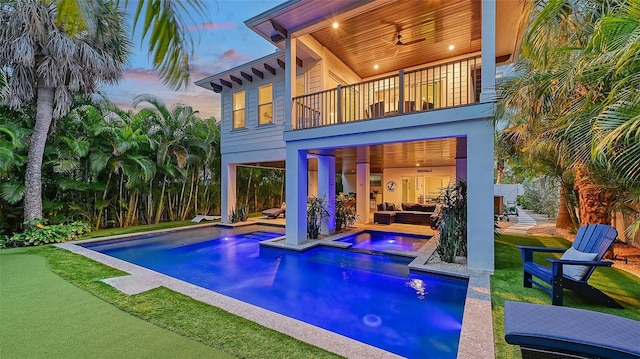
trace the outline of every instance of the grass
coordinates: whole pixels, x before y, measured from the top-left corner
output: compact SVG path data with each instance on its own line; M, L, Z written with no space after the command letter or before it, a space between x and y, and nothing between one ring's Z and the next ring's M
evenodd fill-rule
M52 358L93 357L97 358L128 357L142 358L149 357L157 358L194 357L221 358L228 357L251 358L338 358L336 355L222 310L162 287L132 296L124 294L98 280L125 274L114 269L70 252L50 246L0 250L0 263L2 267L2 324L0 328L0 358L43 357Z
M87 239L110 236L142 232L165 229L183 227L200 224L207 223L208 221L197 223L191 222L191 220L185 220L187 221L165 222L157 224L142 225L118 228L112 228L99 230L90 232L84 235L81 239Z
M540 289L523 287L521 254L519 249L515 248L516 245L526 245L568 248L571 244L567 240L556 238L529 236L502 235L495 243L495 271L491 279L491 290L493 322L496 358L502 359L520 358L519 347L507 344L504 340L504 301L509 300L551 305L551 297ZM621 304L624 310L609 308L592 302L570 291L564 291L564 306L585 309L607 313L640 321L640 278L629 273L615 268L598 268L591 277L589 283L595 287L601 289ZM537 253L535 258L543 263L543 255Z

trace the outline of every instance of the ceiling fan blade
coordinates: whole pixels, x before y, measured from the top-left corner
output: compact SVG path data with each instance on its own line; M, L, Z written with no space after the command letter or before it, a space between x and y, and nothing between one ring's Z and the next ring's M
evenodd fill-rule
M394 51L394 56L393 54L392 59L395 59L396 57L399 53L401 49L400 47L397 47L395 53Z
M407 45L410 45L421 42L427 40L424 38L420 38L422 39L417 39L407 42L400 44L405 46Z
M380 40L386 44L391 45L395 45L395 42L391 41L381 38Z

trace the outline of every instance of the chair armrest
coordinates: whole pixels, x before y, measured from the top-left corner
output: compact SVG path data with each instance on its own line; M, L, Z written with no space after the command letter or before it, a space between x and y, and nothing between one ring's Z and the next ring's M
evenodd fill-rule
M549 248L545 247L527 246L517 245L516 247L524 251L543 252L558 253L562 253L566 251L568 249L564 248Z
M613 262L605 261L589 261L571 260L552 258L546 258L548 261L554 264L565 265L573 265L596 266L604 266L609 267L613 265Z
M517 248L521 249L522 258L524 263L531 262L533 261L533 253L536 252L557 253L561 253L567 250L566 249L556 248L539 247L531 246L526 246L516 245Z

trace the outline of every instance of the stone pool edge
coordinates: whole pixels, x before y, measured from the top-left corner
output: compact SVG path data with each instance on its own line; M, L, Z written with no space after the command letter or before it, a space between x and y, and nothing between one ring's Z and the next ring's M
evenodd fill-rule
M312 325L217 293L113 257L89 250L76 244L102 241L129 237L149 235L217 225L216 223L176 228L99 238L56 244L56 246L84 256L138 277L141 286L150 287L163 286L208 304L218 307L267 327L324 349L349 358L400 358L400 356ZM468 286L457 358L462 359L485 359L495 358L490 287L490 272L467 269L464 264L434 263L428 262L436 246L426 246L409 265L409 269L468 279ZM363 230L356 229L347 233L314 243L309 243L302 247L312 247L318 245L329 245L336 240ZM286 249L300 250L297 246L275 245L274 247L290 247ZM266 242L275 241L283 237L278 237ZM137 292L134 288L131 293Z

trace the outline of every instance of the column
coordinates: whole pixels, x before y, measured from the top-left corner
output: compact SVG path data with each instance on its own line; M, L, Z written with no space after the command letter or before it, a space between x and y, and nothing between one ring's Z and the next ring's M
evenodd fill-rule
M321 234L327 235L335 232L335 204L336 192L335 188L336 184L335 180L336 176L335 169L335 157L330 155L318 155L318 174L317 178L318 182L318 198L325 197L327 200L329 216L325 222L323 222L321 229Z
M467 181L468 227L468 267L472 269L483 270L494 272L494 242L493 189L493 126L487 125L487 119L478 120L473 131L469 132L467 139L468 150L467 157L468 177Z
M370 203L370 163L356 163L356 180L357 184L356 193L356 210L358 217L358 222L363 223L369 223Z
M296 53L297 39L289 37L285 38L285 62L286 66L285 73L284 116L285 126L285 131L293 129L293 119L295 119L295 108L292 104L291 99L296 96L296 58L297 54Z
M221 169L222 171L221 178L222 182L221 187L221 221L224 223L230 223L230 213L231 209L236 207L236 163L228 163L223 157Z
M481 58L482 62L481 73L481 87L480 102L486 102L495 101L496 97L495 86L495 69L496 65L495 61L496 55L496 0L482 0L482 30L481 49L482 53Z
M307 174L308 170L307 161L307 151L299 150L293 146L287 146L286 153L286 202L287 206L285 235L287 244L300 244L306 241L307 236L306 229L307 213L306 215L307 192Z

